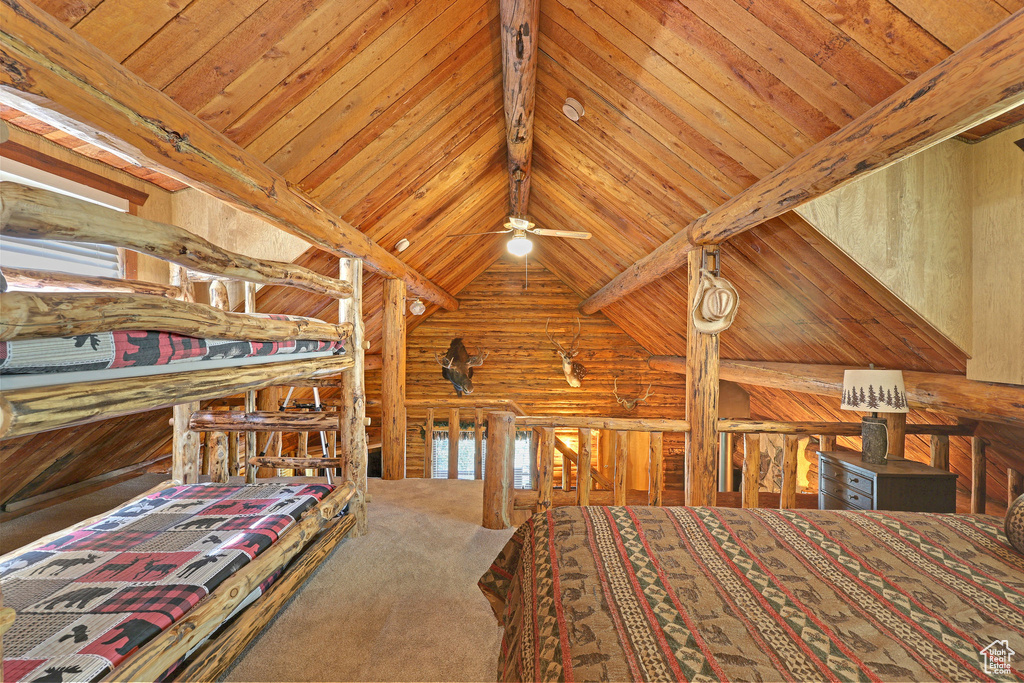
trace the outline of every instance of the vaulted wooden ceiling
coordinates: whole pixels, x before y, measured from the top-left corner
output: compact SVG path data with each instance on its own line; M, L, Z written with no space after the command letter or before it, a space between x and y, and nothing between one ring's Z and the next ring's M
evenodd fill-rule
M967 42L1024 6L1020 0L541 0L531 212L540 227L589 230L595 236L587 242L538 237L534 256L584 297L687 224L856 117ZM400 258L454 294L501 255L505 241L496 235L447 239L450 234L498 229L508 210L497 0L352 0L39 0L39 5L390 250L404 236L413 244ZM723 341L723 357L829 363L874 363L941 372L964 372L966 356L924 323L797 216L787 214L726 244L722 272L739 286L743 311ZM683 353L687 280L678 272L620 301L604 312L653 353ZM331 316L329 301L267 290L260 299L290 312ZM375 275L366 282L366 312L371 340L378 338L380 287ZM336 268L333 257L313 249L299 260L326 272ZM583 102L587 114L575 124L560 113L567 95ZM31 126L15 112L3 112L15 125ZM1011 115L974 134L1015 121Z

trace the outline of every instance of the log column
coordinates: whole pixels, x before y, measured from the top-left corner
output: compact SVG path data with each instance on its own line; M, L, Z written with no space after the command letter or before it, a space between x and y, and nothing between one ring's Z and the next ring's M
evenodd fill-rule
M687 318L686 401L686 412L691 431L686 442L685 473L685 504L692 506L714 506L716 501L715 481L718 447L717 427L719 398L719 340L717 335L710 335L699 332L693 327L692 314L688 314ZM718 259L718 250L697 249L687 253L689 309L691 313L695 304L694 296L698 288L700 273L705 257Z
M577 486L577 505L588 506L589 502L591 486L592 446L591 429L581 427L578 431L578 437Z
M227 483L230 475L230 467L228 434L224 432L212 432L207 435L207 446L209 461L209 473L213 483ZM225 283L219 279L211 282L209 289L211 305L220 310L229 310L228 292ZM230 436L235 440L235 435Z
M172 406L173 431L172 438L172 480L186 484L198 483L201 464L200 440L199 433L190 431L188 427L191 414L200 409L199 401ZM170 279L171 284L179 288L181 301L195 302L194 287L188 277L186 268L169 263Z
M515 414L500 411L487 414L487 442L486 457L487 461L484 474L483 512L482 525L489 529L505 529L512 526L514 496Z
M434 421L434 408L427 408L424 429L424 455L423 478L432 478L433 462L433 443Z
M350 511L356 518L356 525L353 531L353 536L362 536L367 530L366 494L367 484L367 463L368 457L365 427L364 328L362 313L362 260L342 258L339 262L339 279L350 283L353 291L351 298L339 300L339 322L350 322L353 327L350 343L354 366L344 376L341 391L341 407L342 415L339 439L344 460L344 478L355 483L356 492L350 503Z
M406 285L401 279L385 279L384 284L382 371L381 375L382 387L382 478L386 480L396 480L405 478L406 462L406 319L405 313Z
M760 478L760 457L761 453L760 444L760 436L756 434L744 434L744 455L742 475L742 483L741 504L743 508L759 508Z
M249 459L257 456L256 438L256 432L248 431L244 434L245 444L245 451L243 461L243 470L246 476L247 483L254 483L256 470L248 465ZM244 288L245 298L244 309L246 313L256 313L256 284L251 282L245 282ZM256 391L246 391L244 409L250 413L256 411Z

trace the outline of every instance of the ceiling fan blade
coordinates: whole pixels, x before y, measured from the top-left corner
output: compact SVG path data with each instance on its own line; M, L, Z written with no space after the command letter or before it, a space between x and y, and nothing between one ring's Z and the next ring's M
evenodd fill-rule
M473 236L494 234L498 234L509 233L513 230L501 230L499 231L493 231L473 233L454 234L445 236L444 238L451 238L465 236Z
M590 232L582 231L569 231L539 228L535 228L530 231L531 232L538 235L566 238L579 239L590 239L592 236Z

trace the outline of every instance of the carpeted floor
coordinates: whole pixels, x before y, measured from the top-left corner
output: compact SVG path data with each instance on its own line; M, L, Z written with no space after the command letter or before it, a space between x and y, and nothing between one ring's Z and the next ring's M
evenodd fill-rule
M481 527L482 482L414 479L391 481L370 479L369 535L344 541L225 677L230 681L494 681L501 632L486 600L475 585L513 531L490 531Z

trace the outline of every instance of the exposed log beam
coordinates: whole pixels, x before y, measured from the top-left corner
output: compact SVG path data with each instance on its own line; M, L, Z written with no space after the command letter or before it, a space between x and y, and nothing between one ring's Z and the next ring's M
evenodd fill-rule
M209 337L265 341L286 341L301 339L334 341L350 337L352 325L327 323L311 319L279 320L220 310L211 306L150 295L98 294L79 292L37 292L19 291L0 294L0 340L31 339L73 336L120 330L156 330L196 337Z
M196 270L232 279L239 279L266 285L285 285L342 299L351 295L351 285L293 263L253 258L224 249L203 238L177 226L150 220L97 205L91 202L12 182L2 182L0 187L0 231L3 235L27 239L50 239L63 241L96 243L129 249Z
M35 5L19 0L4 0L0 10L0 101L73 135L96 144L146 168L157 170L198 188L338 256L361 258L370 269L404 280L413 293L452 311L458 307L456 299L344 220L337 217L248 152L203 122Z
M976 381L957 375L911 371L903 371L909 407L940 412L976 420L992 421L1024 427L1024 387ZM803 364L753 361L722 360L720 366L720 379L739 383L834 397L841 397L845 366ZM652 369L673 372L684 372L686 359L676 356L653 356L648 363Z
M813 199L849 181L896 162L1004 112L1024 102L1024 40L1024 10L1021 10L956 52L829 137L817 143L716 208L701 216L646 256L637 261L580 304L581 313L592 314L653 281L685 265L687 253L702 245L719 243Z
M532 155L537 59L537 47L539 39L539 0L500 0L503 70L504 102L509 178L510 212L514 215L525 215L528 210Z

